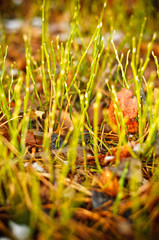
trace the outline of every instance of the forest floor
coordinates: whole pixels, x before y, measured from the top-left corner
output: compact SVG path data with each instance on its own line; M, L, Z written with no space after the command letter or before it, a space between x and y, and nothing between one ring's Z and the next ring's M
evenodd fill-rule
M122 7L119 0L115 6L111 0L107 5L100 2L93 1L90 9L88 3L76 1L68 2L64 8L60 0L57 5L47 1L37 3L32 1L26 6L26 1L14 2L12 8L5 0L0 7L1 14L0 31L0 189L0 240L5 239L21 240L34 239L42 240L46 239L111 239L155 239L159 232L159 125L159 65L158 61L159 53L159 40L157 34L157 16L144 15L136 1L131 1L131 7L124 2Z

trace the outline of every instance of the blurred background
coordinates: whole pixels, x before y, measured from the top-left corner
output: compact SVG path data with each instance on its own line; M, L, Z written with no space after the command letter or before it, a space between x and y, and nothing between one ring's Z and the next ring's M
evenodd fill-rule
M138 25L142 23L144 17L147 17L147 32L158 31L159 21L159 1L157 0L107 0L107 7L104 20L107 28L110 24L114 26L114 28L120 28L121 30L125 30L126 26L132 27L132 25L136 25L136 30L138 29ZM41 12L42 0L0 0L0 11L1 19L11 19L18 18L23 19L29 21L33 17L37 16L41 16ZM104 1L102 0L80 0L81 10L80 8L81 15L81 19L86 28L90 29L90 24L94 22L97 17L98 17L103 5ZM77 2L76 0L71 1L69 0L47 0L45 1L51 10L50 14L50 18L53 22L57 20L57 16L61 16L65 13L70 21L74 8Z
M6 44L9 46L8 55L11 61L16 60L18 68L23 69L25 68L25 55L24 42L23 38L24 34L30 35L31 43L33 49L33 53L36 59L37 50L40 48L41 40L42 23L41 18L43 0L0 0L0 45L5 49ZM103 19L103 34L106 44L110 35L115 29L116 33L113 40L119 44L124 38L128 48L131 47L132 39L133 35L138 38L145 18L147 19L144 31L143 40L147 42L151 40L154 32L159 33L159 0L108 0L106 10ZM45 0L45 18L48 23L47 33L51 39L56 41L57 34L60 41L64 42L68 39L70 31L70 26L73 19L74 10L78 2L80 5L78 23L81 34L82 37L86 39L91 37L98 23L98 20L102 10L104 1L102 0L71 0ZM159 55L158 45L155 49L157 55ZM158 35L155 41L158 42ZM17 58L20 54L21 59ZM143 46L143 52L145 51Z

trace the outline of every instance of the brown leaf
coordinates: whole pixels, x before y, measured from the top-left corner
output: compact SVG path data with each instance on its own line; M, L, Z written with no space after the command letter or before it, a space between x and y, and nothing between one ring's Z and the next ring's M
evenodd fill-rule
M69 113L62 110L61 113L58 126L58 129L62 128L61 134L59 134L63 137L65 137L65 136L71 127L73 127L73 126ZM57 122L59 113L59 110L56 110L55 117L55 122Z
M99 105L98 114L98 125L101 125L104 119L103 110L103 105L102 101ZM94 118L94 108L92 103L88 109L88 114L91 125L93 126Z
M29 145L34 145L36 144L40 145L42 144L43 136L43 132L38 131L40 132L34 130L33 128L33 130L29 130L27 133L26 138L26 144Z
M25 141L27 145L29 144L30 145L34 144L32 145L36 144L36 141L33 131L29 130L31 131L28 131L26 137L26 141Z

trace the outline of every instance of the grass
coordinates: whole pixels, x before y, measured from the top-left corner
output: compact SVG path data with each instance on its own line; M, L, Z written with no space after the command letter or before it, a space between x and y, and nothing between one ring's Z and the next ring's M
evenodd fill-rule
M47 33L50 1L44 0L42 4L42 30L41 49L39 49L39 59L35 60L32 51L29 35L24 34L26 65L25 73L19 71L15 77L13 71L14 65L11 66L9 72L6 66L8 47L3 48L3 39L6 39L4 29L2 39L0 57L1 72L0 79L0 146L1 150L0 161L0 217L0 233L14 239L8 225L9 220L29 226L30 234L26 239L94 239L99 233L111 238L112 234L118 239L126 238L121 231L120 236L116 235L117 228L114 223L120 214L120 208L125 200L131 206L126 209L133 211L130 217L134 231L134 238L147 239L147 236L153 236L153 227L156 223L157 215L158 191L156 186L158 182L158 154L155 150L158 127L159 95L153 100L155 79L158 75L159 64L156 56L151 50L156 37L155 33L147 47L145 58L140 57L140 50L146 25L146 19L143 21L137 36L126 36L119 46L114 45L113 32L117 25L127 21L125 10L120 8L119 0L113 14L109 5L103 4L100 15L96 21L96 27L90 30L93 34L86 42L83 36L85 32L81 29L80 20L83 24L80 14L84 16L88 10L86 3L85 9L80 10L80 1L76 2L70 28L70 33L66 42L60 42L58 36L54 42ZM91 209L90 205L93 198L92 191L94 187L99 190L98 177L104 170L99 157L100 147L113 156L113 145L108 143L100 134L98 123L100 104L106 97L105 92L109 92L111 98L114 102L118 130L116 136L118 140L115 144L117 148L116 159L116 167L120 162L120 155L122 151L122 146L126 146L132 158L141 161L143 173L145 169L150 187L141 195L141 188L144 184L140 182L140 177L133 172L128 184L126 184L126 177L129 170L129 163L127 162L118 181L120 187L111 207L103 210L103 216L98 209ZM129 88L132 81L135 85L135 93L138 103L138 117L139 129L135 139L140 145L140 151L135 153L128 144L129 135L126 130L125 122L117 98L117 93L122 87ZM51 134L58 131L59 138L65 128L64 123L68 113L72 122L72 126L65 135L64 143L60 149L55 151L54 157L50 148ZM37 143L28 145L26 139L29 129L33 130L33 122L36 122L36 130L43 133L40 157L36 158L35 154L38 148ZM94 164L89 167L85 134L86 129L89 133L91 138ZM152 56L157 70L151 73L149 79L145 80L144 73ZM103 35L106 19L106 13L112 17L106 22L112 30L106 46ZM79 143L80 139L83 156L83 167L79 167L77 160ZM37 162L46 170L42 172L36 171L33 167L32 162ZM87 111L90 105L93 106L93 126ZM115 25L114 14L120 10L119 22ZM121 51L124 41L128 43L130 47L125 51ZM130 79L126 76L130 68L134 76ZM146 96L144 99L142 85L145 81L146 91ZM106 108L105 113L105 122L110 125L108 118L108 113ZM64 110L64 118L60 128L58 124ZM35 110L41 111L45 119L39 117ZM42 86L42 91L38 90L38 78ZM130 35L133 34L133 27L130 23ZM97 9L95 0L91 9ZM134 16L136 26L140 20ZM114 65L116 65L116 74L112 73ZM62 156L64 148L68 148L66 154ZM26 160L26 155L29 151L30 160ZM60 110L56 117L56 109ZM150 21L146 29L150 28ZM136 7L136 14L138 9L137 2ZM111 220L114 225L110 227ZM10 107L14 102L14 108ZM77 39L81 42L79 46ZM30 94L32 85L32 96ZM121 21L121 14L124 13ZM27 162L27 167L23 166ZM33 106L37 107L34 111Z

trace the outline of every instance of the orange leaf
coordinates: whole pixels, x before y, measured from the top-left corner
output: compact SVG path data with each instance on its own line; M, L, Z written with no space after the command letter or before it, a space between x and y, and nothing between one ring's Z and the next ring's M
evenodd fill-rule
M115 196L117 195L119 187L118 179L117 178L110 170L106 169L105 169L101 175L100 178L100 183L101 183L104 190L108 195Z
M128 132L132 133L136 133L138 130L138 122L133 118L136 118L138 113L138 107L137 98L134 96L133 98L133 93L129 90L125 88L122 88L117 94L118 101L124 118L127 120L126 123L127 129L128 127ZM110 124L114 132L117 132L117 125L116 118L114 112L114 103L112 99L108 110L108 116Z

